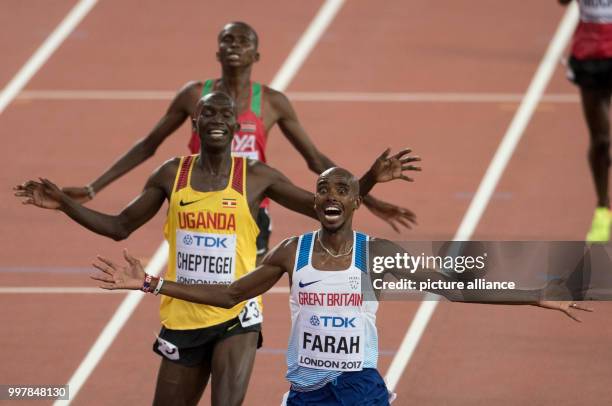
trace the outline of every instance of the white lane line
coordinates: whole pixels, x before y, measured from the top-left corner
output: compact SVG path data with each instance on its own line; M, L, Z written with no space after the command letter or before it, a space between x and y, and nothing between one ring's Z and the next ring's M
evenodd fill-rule
M140 291L130 291L119 306L90 349L68 382L70 394L70 400L57 400L53 405L69 405L76 397L85 382L97 365L120 331L132 314L144 296L144 293ZM145 273L158 276L166 263L168 253L168 243L164 240L151 259L145 268Z
M579 15L577 5L573 1L561 21L513 119L502 140L457 231L454 237L454 241L466 241L471 238L510 159L523 134L544 91L565 48L569 41L578 21ZM437 306L438 301L429 297L425 297L416 314L385 377L389 390L393 391L396 387L419 342L422 335Z
M0 94L0 115L11 102L57 49L95 5L98 0L81 0L65 17L62 21L56 28L47 38L11 80L8 85L4 88Z
M106 290L95 287L76 287L54 286L29 287L27 286L16 286L12 287L0 287L0 294L127 294L129 291L121 290ZM265 294L285 294L289 293L289 287L280 286L282 287L273 287Z
M515 93L483 92L479 93L451 92L342 92L325 91L327 92L287 92L287 96L293 101L304 102L365 102L434 103L520 103L525 94ZM17 100L33 101L42 100L47 101L56 100L79 101L85 100L120 101L169 101L176 95L174 91L149 90L145 91L115 90L24 90L17 96ZM580 101L577 94L558 93L543 95L541 102L552 103L576 103Z
M69 405L116 337L135 309L144 295L138 291L131 291L117 309L108 323L85 358L81 363L69 382L71 399L66 401L56 401L53 406ZM343 0L326 0L291 53L273 79L272 84L276 89L283 91L296 74L308 55L344 2ZM147 273L158 274L168 259L168 243L164 240L146 269ZM299 48L299 53L294 50Z
M343 5L345 0L326 0L306 30L302 35L277 73L270 84L270 87L281 91L285 90L314 48Z

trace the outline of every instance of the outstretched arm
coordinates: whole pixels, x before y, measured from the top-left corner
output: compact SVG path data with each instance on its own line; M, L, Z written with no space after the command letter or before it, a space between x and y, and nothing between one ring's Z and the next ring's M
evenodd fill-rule
M301 124L288 98L282 93L269 88L269 100L279 126L283 134L302 156L306 162L310 170L318 174L331 167L338 166L334 162L320 151L314 144ZM411 224L416 224L416 216L412 211L378 199L369 194L363 197L363 203L373 214L385 221L397 232L399 232L398 225L411 229ZM421 159L415 156L413 161L418 161Z
M176 162L167 162L150 177L142 193L127 206L117 215L110 215L86 208L72 199L49 180L41 178L40 182L29 181L15 188L16 196L26 198L22 203L34 205L41 208L61 210L75 221L91 231L111 238L115 240L121 240L126 238L134 231L154 216L162 205L167 194L165 185L172 181L172 167L176 167Z
M173 100L165 113L152 130L144 137L137 142L109 168L101 175L87 186L83 187L67 187L62 189L65 193L78 202L83 203L89 201L96 194L114 181L127 173L154 155L156 151L166 138L179 128L189 116L189 104L193 102L196 83L191 82L182 88Z
M219 307L230 308L245 300L261 295L271 288L282 276L286 270L287 256L289 252L287 240L274 248L266 255L262 262L256 269L229 285L220 285L182 284L170 281L164 281L159 293L172 297L196 303L206 304ZM146 275L140 262L124 251L124 255L127 265L119 265L108 259L98 256L98 261L93 264L100 272L93 274L91 278L100 282L100 288L111 290L120 289L129 289L134 290L141 289ZM154 279L148 291L153 291L157 286L159 279Z
M567 301L557 301L541 300L543 290L522 290L518 289L506 290L480 290L476 291L464 288L450 287L452 283L460 282L453 271L447 273L443 273L430 269L418 269L414 271L392 267L378 274L378 278L383 278L388 273L398 280L409 280L414 282L416 286L426 286L425 291L443 296L451 301L484 304L507 305L530 305L560 311L577 322L581 321L575 313L576 310L591 312L593 310L583 304ZM398 254L402 256L408 253L402 248L386 240L374 240L371 255L394 258ZM444 286L443 288L428 288L431 286L435 287Z

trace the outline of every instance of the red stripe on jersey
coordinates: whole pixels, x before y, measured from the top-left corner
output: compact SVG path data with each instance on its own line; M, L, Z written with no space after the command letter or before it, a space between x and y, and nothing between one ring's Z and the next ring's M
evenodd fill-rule
M243 195L243 173L244 157L234 157L234 167L232 183L232 188L239 193Z
M177 192L181 189L187 186L188 175L192 160L193 160L193 156L189 156L184 159L180 169L178 181L176 187L175 192Z

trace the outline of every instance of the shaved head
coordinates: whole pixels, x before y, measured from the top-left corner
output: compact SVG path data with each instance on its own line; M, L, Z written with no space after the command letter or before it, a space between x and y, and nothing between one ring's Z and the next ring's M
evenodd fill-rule
M240 21L235 21L226 24L223 28L218 35L218 42L221 42L222 38L225 33L233 28L238 28L242 31L247 32L252 38L255 44L255 48L259 47L258 46L258 36L255 30L248 24L244 22Z
M351 192L355 195L359 195L359 182L357 178L349 171L343 168L339 167L333 167L326 170L320 174L316 183L333 181L334 183L339 182L345 183L350 186Z
M227 94L222 92L214 91L202 97L198 102L196 106L196 116L199 116L203 108L208 105L223 106L223 107L228 106L235 111L236 108L234 100Z

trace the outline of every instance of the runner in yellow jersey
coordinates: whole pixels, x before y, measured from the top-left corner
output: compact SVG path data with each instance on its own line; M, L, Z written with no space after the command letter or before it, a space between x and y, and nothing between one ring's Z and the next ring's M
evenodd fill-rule
M258 231L254 222L261 201L268 197L289 209L316 219L314 195L292 184L283 174L261 162L233 158L230 151L233 134L238 128L235 103L224 93L212 92L198 102L194 123L201 140L202 147L199 155L173 159L165 163L151 175L142 193L118 215L103 214L80 205L47 179L26 182L15 188L17 196L25 198L24 203L62 211L78 223L95 232L119 240L124 239L154 216L166 200L170 202L167 232L173 246L168 273L168 279L194 283L230 283L255 265L255 238ZM261 327L261 310L251 301L224 311L190 304L173 299L163 299L161 310L163 327L154 349L163 356L159 372L154 401L158 405L194 405L198 402L212 374L212 405L238 405L242 403L251 373ZM375 183L396 179L411 180L403 172L420 169L411 164L420 158L408 156L409 149L389 157L386 151L360 181L361 195L367 194ZM256 324L250 324L254 316ZM147 291L148 283L142 286Z

